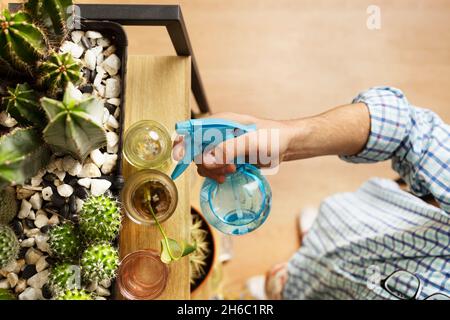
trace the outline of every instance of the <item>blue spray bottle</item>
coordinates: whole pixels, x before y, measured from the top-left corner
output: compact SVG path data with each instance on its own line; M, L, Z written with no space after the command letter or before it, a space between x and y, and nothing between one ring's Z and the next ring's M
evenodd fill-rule
M270 186L267 181L256 166L238 161L235 173L227 175L224 183L220 184L207 177L201 188L200 199L202 213L210 224L223 233L235 235L241 235L253 231L263 224L270 212L272 195ZM184 136L185 155L175 168L171 176L174 180L185 171L191 162L205 151L213 148L223 141L231 139L256 129L255 125L246 126L228 120L218 119L195 119L175 124L177 133Z

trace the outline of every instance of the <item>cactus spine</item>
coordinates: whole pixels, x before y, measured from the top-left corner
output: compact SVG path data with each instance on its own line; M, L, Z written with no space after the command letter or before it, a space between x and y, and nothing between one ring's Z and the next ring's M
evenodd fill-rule
M38 131L32 128L17 128L9 134L0 137L0 189L10 184L19 184L24 183L26 179L36 174L38 170L47 164L50 158L50 152L43 142Z
M6 266L16 258L18 254L19 250L19 243L17 238L13 230L9 227L5 225L0 225L0 269Z
M110 280L115 277L117 269L119 265L119 260L118 251L113 246L108 243L100 243L91 246L87 248L84 252L82 256L81 262L82 274L83 278L87 281L97 281Z
M23 125L41 125L45 116L43 111L40 106L36 92L26 83L22 84L17 84L16 89L8 88L8 95L2 99L2 107L7 112L19 123Z
M48 283L51 289L55 294L66 290L79 289L81 285L81 274L80 267L76 265L72 265L68 263L62 263L53 267L50 272L49 277Z
M94 299L93 295L85 290L73 289L69 289L71 290L66 290L58 294L55 298L55 300L94 300Z
M66 87L68 83L78 84L82 78L81 67L82 69L81 63L75 60L69 52L61 54L54 52L52 52L47 59L39 65L38 70L40 77L39 81L41 85L49 89L52 95Z
M49 120L47 127L43 131L45 141L57 152L67 153L82 162L87 157L92 150L101 148L106 145L106 133L102 126L103 107L101 102L92 96L80 101L73 96L74 89L73 84L69 83L62 102L45 97L41 99L41 104L45 111Z
M16 216L18 208L15 189L12 187L8 187L0 191L0 224L8 224Z
M65 261L71 261L77 256L80 249L81 243L79 235L75 227L72 223L67 222L53 227L49 232L49 244L52 254L57 257Z
M121 213L117 201L110 197L102 195L97 197L93 196L89 197L84 203L80 215L80 228L83 236L86 242L91 241L103 240L106 241L112 241L118 234L121 223Z
M46 38L42 30L33 24L31 16L22 11L15 13L10 13L6 8L3 12L3 16L0 16L0 48L3 48L0 52L0 57L14 67L22 71L26 71L30 72L32 68L34 68L38 59L44 57L47 51Z

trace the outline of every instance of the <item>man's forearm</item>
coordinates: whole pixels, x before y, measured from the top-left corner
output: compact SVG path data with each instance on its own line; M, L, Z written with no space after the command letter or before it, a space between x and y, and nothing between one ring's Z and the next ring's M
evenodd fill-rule
M360 152L366 144L370 133L370 117L368 109L364 103L348 105L338 107L316 116L297 120L290 120L285 122L291 132L287 150L282 158L285 161L308 158L326 155L354 155Z

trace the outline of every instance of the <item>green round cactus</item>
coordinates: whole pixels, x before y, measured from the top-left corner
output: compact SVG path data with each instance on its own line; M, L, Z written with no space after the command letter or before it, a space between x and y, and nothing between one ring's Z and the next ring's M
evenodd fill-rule
M19 251L20 247L18 240L13 230L9 227L5 225L0 225L0 269L6 266L15 259L16 259Z
M0 224L7 224L12 221L12 219L16 216L18 208L15 189L12 187L8 187L0 191Z
M87 281L97 281L110 280L114 278L116 274L117 269L119 265L119 258L118 251L110 244L105 242L93 245L87 248L84 252L82 256L81 263L81 267L83 279Z
M39 82L43 87L49 89L50 93L54 94L66 88L67 84L71 82L74 84L78 84L82 78L81 68L82 68L81 62L75 60L69 52L60 54L55 52L52 52L47 59L38 66L38 71L40 75Z
M16 296L9 290L7 289L0 289L0 300L17 300Z
M42 126L45 122L45 114L40 106L36 92L26 83L22 84L18 84L14 89L8 87L8 95L2 99L2 106L6 112L8 112L20 125L35 125Z
M51 250L51 254L65 261L71 261L76 258L80 251L81 241L78 232L73 224L69 222L64 223L53 227L49 232L49 245Z
M96 197L94 196L89 197L84 203L79 217L80 221L80 229L83 237L86 242L99 240L112 241L118 234L121 223L121 212L117 200L107 196L101 195Z
M91 151L97 149L104 147L106 144L106 133L102 126L103 106L101 102L92 96L80 101L73 96L74 88L73 84L69 82L64 95L63 101L54 100L46 97L41 99L41 104L45 111L49 120L47 127L43 131L44 139L56 152L60 152L71 155L78 160L84 161Z
M85 290L81 289L82 290L76 289L70 289L72 290L67 290L63 291L56 296L54 300L94 300L94 296L90 293Z
M7 62L14 67L23 71L29 71L36 66L38 59L44 57L47 51L46 38L42 30L33 24L31 16L27 13L20 11L16 13L11 13L6 8L0 16L0 49L1 47L0 54L1 59Z
M67 263L62 263L53 267L49 275L48 283L51 289L54 293L58 293L62 291L80 288L81 282L81 271L80 266Z

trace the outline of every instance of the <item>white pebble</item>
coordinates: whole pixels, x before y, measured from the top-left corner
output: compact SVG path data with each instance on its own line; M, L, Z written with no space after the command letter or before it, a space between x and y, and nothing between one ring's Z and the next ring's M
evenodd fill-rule
M105 95L106 98L116 98L120 95L121 85L119 80L112 78L110 78L106 80Z
M67 184L63 184L57 187L58 194L59 193L62 197L66 197L66 198L71 196L74 190L73 191L73 187Z
M104 56L103 54L99 54L98 56L97 54L96 62L97 66L101 65L102 64L104 60Z
M34 237L39 234L41 234L41 232L39 228L34 228L32 229L25 229L25 235L28 237Z
M102 99L105 95L105 86L101 84L97 86L95 86L96 91L97 89L98 96L102 97Z
M40 193L36 193L30 198L29 202L31 203L33 209L37 210L41 209L42 205L42 201L43 201Z
M76 202L77 208L76 212L79 213L81 211L84 204L84 201L82 199L78 198L76 198Z
M42 196L45 201L50 201L53 194L53 191L51 187L47 187L42 190Z
M22 219L27 218L29 214L32 207L31 203L24 199L23 198L21 205L21 207L18 214L18 218Z
M118 147L119 147L117 143L116 145L111 147L112 146L107 146L107 152L110 154L117 154L118 152Z
M81 41L81 39L84 35L84 31L73 31L71 34L72 41L77 44Z
M24 240L20 243L21 248L22 247L29 248L29 247L33 247L35 243L35 239L33 238L28 238Z
M110 98L112 99L108 99L107 102L111 104L116 106L116 107L120 106L120 99L118 98Z
M83 47L73 42L69 41L65 41L62 45L61 44L60 51L64 53L68 52L71 53L72 56L77 59L80 58L83 53L84 50Z
M84 59L86 67L91 70L95 70L96 64L96 54L91 50L93 49L88 49L90 50L87 50L84 56Z
M36 263L42 255L42 254L43 253L38 250L33 248L29 248L26 253L25 256L25 260L28 265L31 265Z
M43 181L42 177L32 177L31 182L31 186L35 187L39 186L42 182Z
M27 218L27 219L34 220L35 220L35 212L32 210L30 210L30 212Z
M10 128L15 126L16 124L17 126L17 121L9 115L10 114L5 111L2 111L0 114L0 125Z
M28 287L18 296L19 300L39 300L43 299L42 292L40 289L32 288L33 287Z
M119 128L119 123L113 115L110 115L107 122L107 125L112 128L117 129Z
M102 120L102 123L105 124L107 122L110 115L109 110L106 108L104 108L104 112Z
M96 293L100 296L110 296L110 294L111 294L109 290L99 285L96 290Z
M26 288L26 280L24 279L19 279L19 280L14 290L16 294L19 294L23 292Z
M77 181L79 185L80 185L86 188L90 188L91 180L90 178L82 178Z
M87 163L85 164L84 164L82 169L80 173L79 172L78 177L85 178L92 178L99 177L101 176L101 172L99 168L93 163Z
M107 132L106 134L107 142L107 146L112 147L113 147L117 145L119 141L119 137L117 133L113 132Z
M36 264L36 268L37 272L40 272L46 269L49 265L47 261L46 260L46 256L42 256L37 262Z
M48 270L44 270L36 274L27 280L27 284L32 287L36 289L41 289L48 279L50 271Z
M110 44L110 40L107 38L100 38L98 39L97 40L97 44L100 46L104 47L108 47Z
M14 288L17 284L19 280L18 275L14 273L10 273L7 275L7 279L9 283L11 288Z
M98 196L103 194L108 190L111 185L111 182L107 180L103 179L93 179L91 182L91 194L94 196Z
M87 38L94 39L96 39L103 38L102 34L100 32L94 31L87 31L85 34Z
M49 219L48 224L51 225L57 225L59 222L59 218L57 214L55 214Z
M17 271L18 272L20 271L20 266L19 268L18 268L18 263L17 260L12 260L11 262L6 265L6 266L1 269L1 273L2 272L8 273ZM17 269L17 267L19 270L19 271L15 270Z
M46 225L48 224L48 219L47 215L43 214L38 214L35 219L34 223L37 228L41 228Z
M54 173L58 178L60 181L63 181L66 175L66 172L61 170L60 172L60 170L56 170L55 172L54 170Z
M102 53L103 49L104 48L100 46L96 46L90 49L93 53L94 53L96 57Z
M90 157L93 162L100 168L103 164L105 161L105 156L99 149L95 149L90 153Z
M106 58L102 64L102 66L111 76L116 75L120 67L121 62L117 55L113 54L112 54ZM105 55L106 57L106 52Z
M119 118L120 114L120 109L121 108L117 107L114 112L114 116L117 120Z
M0 289L8 289L10 288L10 284L8 280L6 279L2 279L4 280L0 280Z
M102 173L106 175L111 173L115 167L117 162L118 156L117 154L106 154L105 157L106 158L104 163L101 169Z
M116 51L116 47L113 45L109 46L104 52L104 56L107 57L111 55Z
M44 234L40 234L35 237L36 246L40 251L49 253L50 252L50 248L48 243L49 237L49 236Z

